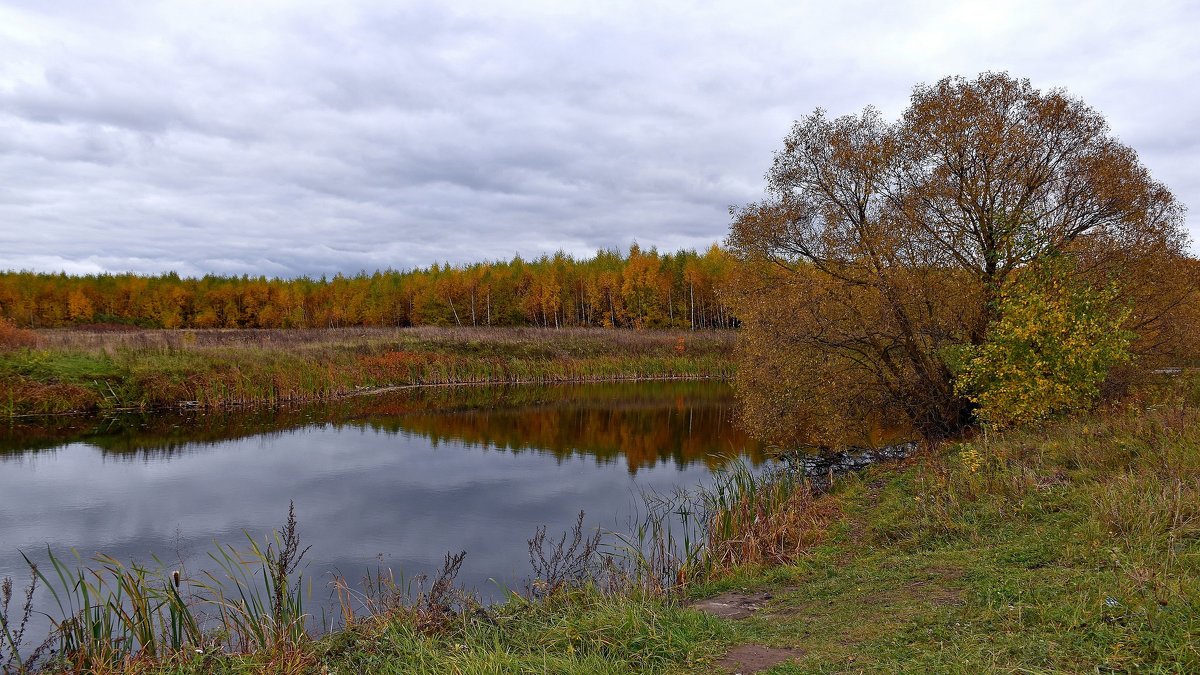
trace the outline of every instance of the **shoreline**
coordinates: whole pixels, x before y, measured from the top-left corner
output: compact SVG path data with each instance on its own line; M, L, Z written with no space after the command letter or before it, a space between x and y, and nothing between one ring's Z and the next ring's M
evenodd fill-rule
M339 401L402 391L433 389L540 386L651 382L683 382L700 381L729 382L732 378L727 375L680 375L676 376L620 376L600 379L524 380L486 381L389 385L336 394L328 397L287 399L269 402L229 403L206 407L192 401L180 401L172 405L151 408L141 407L108 408L97 410L84 410L49 413L29 413L4 416L0 419L25 420L41 418L77 417L84 418L103 418L113 414L126 413L140 413L149 414L184 411L225 411L248 410Z
M93 334L59 331L43 341L51 346L0 351L0 384L8 395L0 398L0 418L186 408L227 409L332 400L419 387L710 379L729 379L733 374L733 332L632 331L495 329L420 329L349 334L341 329L298 333L250 331L144 331L139 333Z

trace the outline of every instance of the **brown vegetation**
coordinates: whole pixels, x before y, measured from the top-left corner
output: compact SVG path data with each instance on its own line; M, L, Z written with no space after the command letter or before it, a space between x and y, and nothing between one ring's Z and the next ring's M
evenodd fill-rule
M749 565L777 565L789 563L797 559L807 550L823 541L830 526L841 515L835 499L819 498L808 481L793 478L757 479L747 474L735 475L735 486L725 494L718 490L716 506L710 517L706 552L711 575Z
M105 332L43 331L38 336L45 349L8 351L0 356L0 414L62 413L102 409L152 409L182 405L206 408L321 400L396 387L439 385L595 382L647 379L726 378L732 375L732 333L719 331L618 331L602 329L469 329L423 327L414 329L244 330ZM680 338L687 345L682 356L676 350Z
M14 349L24 347L30 347L37 344L37 335L32 331L16 327L12 322L0 316L0 350Z

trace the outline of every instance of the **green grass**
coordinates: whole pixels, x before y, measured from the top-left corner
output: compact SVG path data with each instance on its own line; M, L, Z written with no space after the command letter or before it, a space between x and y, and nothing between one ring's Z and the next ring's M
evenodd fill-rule
M1200 414L1193 408L1128 411L991 440L942 448L894 474L882 467L843 481L828 498L838 500L844 515L830 531L830 539L791 564L767 569L744 569L691 591L697 597L732 588L775 591L770 605L758 616L736 626L742 641L804 649L804 659L771 672L1036 672L1200 672Z
M351 636L335 635L321 642L318 662L333 673L580 673L679 672L698 667L718 654L721 642L733 635L731 627L723 622L685 609L665 605L659 598L632 596L609 597L592 591L577 591L540 604L514 600L494 613L487 621L468 619L440 634L428 635L416 631L406 622L386 622Z

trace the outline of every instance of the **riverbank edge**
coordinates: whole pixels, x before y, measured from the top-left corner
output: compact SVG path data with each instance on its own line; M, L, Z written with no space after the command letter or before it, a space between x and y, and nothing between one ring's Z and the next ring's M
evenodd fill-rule
M0 419L25 420L41 418L74 417L100 418L121 413L163 413L184 410L246 410L339 401L405 391L440 389L534 386L669 382L732 382L732 374L717 375L641 376L619 376L601 379L521 380L507 380L442 383L423 383L366 387L332 395L282 400L242 402L229 402L204 407L195 401L179 401L172 405L162 405L154 407L116 407L46 413L31 413L0 415Z
M333 400L412 388L442 386L496 386L698 379L727 380L733 377L732 335L684 333L669 331L639 333L566 330L544 334L516 329L495 329L488 331L423 330L347 337L343 332L331 333L326 342L190 345L194 332L147 332L159 345L128 346L129 336L67 336L61 345L0 350L0 418L180 409L231 409Z

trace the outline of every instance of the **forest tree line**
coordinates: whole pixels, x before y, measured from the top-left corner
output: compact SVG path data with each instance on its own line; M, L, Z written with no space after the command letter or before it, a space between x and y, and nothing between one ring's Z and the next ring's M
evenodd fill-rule
M503 326L657 328L734 328L739 323L722 300L722 288L731 273L732 256L716 245L703 252L687 250L665 254L633 244L627 253L603 249L591 258L577 259L562 252L528 261L516 256L512 260L461 265L439 264L407 271L380 271L349 276L286 279L242 276L181 277L174 273L152 276L129 274L72 275L28 272L0 272L0 316L23 328L48 328L122 323L148 328L314 328L364 326Z

